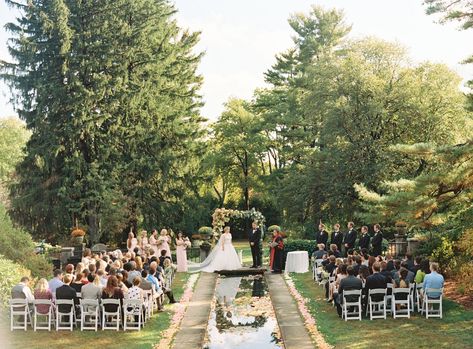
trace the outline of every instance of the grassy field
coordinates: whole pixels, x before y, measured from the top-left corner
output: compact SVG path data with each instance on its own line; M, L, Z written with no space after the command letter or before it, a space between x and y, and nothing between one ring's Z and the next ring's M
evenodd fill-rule
M390 318L383 320L342 321L338 316L335 309L324 300L324 289L314 283L310 273L304 274L291 274L297 288L304 298L309 299L308 306L317 323L319 331L323 334L327 342L337 348L449 348L453 349L468 348L473 348L473 311L467 311L455 303L449 300L444 301L444 308L443 319L426 319L420 315L416 315L410 319L396 319Z
M114 349L118 348L137 349L141 349L150 348L160 340L162 331L169 327L172 313L170 305L165 305L165 312L156 313L147 323L142 331L122 331L117 332L108 330L95 332L93 331L86 331L82 332L77 328L73 332L65 331L56 332L55 330L50 332L46 331L33 332L30 328L27 332L19 331L9 332L9 324L3 324L2 334L7 334L9 345L5 345L4 339L0 340L1 348L35 349L38 348L57 349L64 348L71 349L89 347L104 349ZM189 275L184 273L178 273L175 279L173 286L174 294L178 301L183 292L183 287L187 280Z

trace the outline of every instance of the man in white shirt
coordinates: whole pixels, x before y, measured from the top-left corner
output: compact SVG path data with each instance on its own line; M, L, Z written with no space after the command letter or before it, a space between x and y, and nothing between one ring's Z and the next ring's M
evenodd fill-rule
M63 273L61 270L57 269L53 272L54 277L48 282L49 284L49 288L52 294L55 299L56 289L64 285L63 281Z
M11 298L14 299L27 299L29 303L33 303L34 297L29 287L29 283L30 281L28 277L22 277L19 283L12 288L11 293Z

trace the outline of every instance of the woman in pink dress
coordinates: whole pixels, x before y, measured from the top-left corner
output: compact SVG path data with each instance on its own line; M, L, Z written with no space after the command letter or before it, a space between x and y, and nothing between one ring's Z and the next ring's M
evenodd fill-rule
M186 272L188 271L187 262L187 258L186 249L191 246L190 245L190 241L189 240L184 238L183 234L180 231L176 240L176 245L177 267L177 272Z
M160 249L158 246L157 230L153 228L151 236L149 238L149 243L151 247L152 250L154 251L153 256L159 258L160 254Z
M148 249L149 243L149 241L147 235L147 231L143 230L141 233L141 235L139 241L139 247L140 247L142 252L144 252Z
M166 250L166 255L164 256L171 258L172 261L172 259L171 252L169 243L171 242L169 237L168 232L166 229L162 229L160 233L160 236L158 240L162 242L161 243L159 247L160 249L160 253L162 250Z

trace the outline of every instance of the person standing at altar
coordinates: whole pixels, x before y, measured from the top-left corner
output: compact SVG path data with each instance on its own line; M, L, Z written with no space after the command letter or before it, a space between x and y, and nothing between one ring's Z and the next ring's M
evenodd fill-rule
M160 251L161 251L165 250L166 252L165 256L170 258L172 261L170 246L170 242L171 242L167 229L162 229L160 233L160 237L159 237L158 241L161 241L160 247Z
M370 246L370 237L368 233L368 227L366 226L364 226L361 228L361 232L362 234L359 240L359 246L360 250L365 249L367 249L368 250Z
M355 229L354 228L354 223L350 221L347 225L348 229L349 229L344 238L344 242L345 252L347 254L349 250L354 248L357 237L357 233Z
M270 244L270 268L273 273L282 273L282 268L284 249L284 245L283 238L281 232L276 228L273 232L273 238Z
M339 225L338 223L334 225L334 230L331 235L331 244L333 244L337 245L338 251L342 252L343 234L340 230L340 223Z
M375 224L374 227L375 234L371 242L372 248L372 255L374 256L378 256L382 255L382 247L383 235L379 224Z
M257 268L261 267L262 264L261 259L260 242L261 238L261 231L258 227L258 226L257 222L253 222L251 231L248 234L248 238L250 245L252 256L252 260L253 264L252 264L251 268Z
M128 233L127 246L128 252L134 252L134 250L138 245L138 241L134 236L134 234L131 227L129 234Z
M139 241L139 246L143 254L148 249L149 245L149 241L147 235L147 231L145 230L144 229L141 233Z
M154 252L153 255L154 256L157 258L159 258L160 254L160 250L158 247L158 234L156 229L154 229L153 228L152 233L149 239L149 244Z
M316 243L317 245L322 244L327 248L328 236L328 234L326 230L325 229L325 225L321 223L319 225L319 231L316 235Z
M186 272L188 271L187 262L187 258L186 249L190 247L190 241L184 237L182 232L179 232L177 236L176 243L176 248L177 268L177 272Z

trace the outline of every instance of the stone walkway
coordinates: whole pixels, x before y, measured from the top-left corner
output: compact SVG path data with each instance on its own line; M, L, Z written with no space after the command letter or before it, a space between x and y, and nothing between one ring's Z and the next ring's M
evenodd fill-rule
M201 273L200 277L195 286L195 290L192 297L185 314L180 327L181 328L174 339L172 348L179 349L200 349L202 348L207 328L211 308L211 304L215 289L217 274L211 273Z
M265 275L273 305L281 332L281 335L286 349L313 349L317 347L312 341L310 336L299 313L297 306L281 274L276 274L266 273Z

